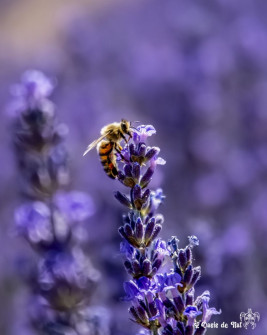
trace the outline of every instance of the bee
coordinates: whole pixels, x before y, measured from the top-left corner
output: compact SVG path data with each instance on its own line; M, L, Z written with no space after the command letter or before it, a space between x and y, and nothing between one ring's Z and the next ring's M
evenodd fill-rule
M118 171L116 159L116 152L121 154L122 146L121 148L120 143L123 139L127 143L132 136L131 124L129 121L122 119L120 123L116 122L109 124L105 126L101 129L101 136L90 144L88 146L86 150L83 155L84 156L91 150L95 147L97 147L97 151L99 155L101 163L106 173L110 178L114 179L118 176ZM129 136L128 141L125 135Z

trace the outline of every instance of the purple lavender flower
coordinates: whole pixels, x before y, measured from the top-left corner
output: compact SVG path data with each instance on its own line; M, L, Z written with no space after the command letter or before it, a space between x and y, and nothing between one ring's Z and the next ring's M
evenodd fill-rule
M187 315L188 320L188 324L189 326L193 326L195 320L197 316L202 314L202 312L198 311L197 307L195 306L187 306L183 313L186 317Z
M209 322L212 315L221 314L221 310L219 311L218 311L214 308L209 308L208 304L210 299L210 293L209 291L205 291L202 295L200 299L201 299L202 304L203 314L202 323L207 323Z
M15 94L22 97L27 98L33 98L34 100L38 100L49 97L53 91L54 89L55 84L49 79L41 72L36 70L28 70L22 75L21 84L15 85L13 92Z
M30 243L35 244L39 244L42 242L47 243L51 243L54 238L53 231L51 223L51 212L49 208L45 203L38 201L26 204L19 206L15 212L15 220L16 226L18 233L25 237Z
M162 189L157 189L156 191L152 191L150 195L150 201L149 208L149 212L152 214L156 212L159 206L163 201L165 199L165 195L163 193Z
M142 125L137 128L138 131L133 133L133 139L136 144L142 142L140 143L145 143L147 139L147 137L151 136L154 134L156 134L156 132L155 128L151 125Z
M90 299L94 291L96 284L99 279L99 272L95 270L89 260L79 248L74 248L71 253L61 252L48 254L41 262L39 266L38 286L39 286L40 293L49 303L54 309L59 310L66 311L77 308L81 304L83 304Z
M14 99L9 108L11 114L17 116L20 114L31 114L33 110L41 110L48 117L52 118L54 115L54 106L51 101L47 99L51 94L54 90L55 84L52 80L48 79L42 72L35 70L28 70L23 74L21 79L21 83L13 86L11 92L14 97Z
M68 129L65 125L57 123L55 117L55 107L48 98L52 92L54 85L45 75L37 71L28 71L23 75L21 84L17 85L14 90L16 107L16 116L14 120L14 142L18 167L20 168L21 190L27 202L19 207L15 213L16 231L27 240L34 249L38 251L37 264L32 267L32 272L27 275L32 294L31 299L37 307L36 312L30 315L32 327L44 334L75 334L88 335L88 331L100 332L102 323L93 326L88 307L100 276L99 272L95 270L89 259L84 253L75 238L75 226L94 214L95 208L92 198L83 192L62 190L69 183L68 156L63 141ZM108 335L109 331L105 326L105 334Z
M54 198L54 202L57 207L64 215L68 221L73 222L81 222L85 220L89 217L95 213L95 207L92 198L84 192L74 191L69 192L58 192Z
M163 216L156 212L164 197L161 189L153 191L148 187L158 164L165 164L164 160L158 157L160 149L156 147L147 147L146 142L147 137L157 132L152 125L147 126L141 125L133 133L132 140L126 142L117 160L119 168L118 180L130 189L130 196L126 195L118 191L114 194L116 199L128 210L128 214L123 217L123 224L119 229L119 233L124 240L119 247L124 258L125 269L133 279L124 283L124 289L126 293L125 300L131 301L132 305L129 310L132 320L140 325L154 335L160 334L169 335L195 335L194 321L198 315L203 314L203 320L209 320L212 314L219 313L207 307L207 294L195 300L194 295L194 287L200 277L201 269L192 265L192 249L199 244L198 238L193 235L188 237L190 243L184 248L179 248L178 240L174 235L168 243L157 237L162 229ZM173 265L169 272L162 270L162 266L168 257L172 261Z

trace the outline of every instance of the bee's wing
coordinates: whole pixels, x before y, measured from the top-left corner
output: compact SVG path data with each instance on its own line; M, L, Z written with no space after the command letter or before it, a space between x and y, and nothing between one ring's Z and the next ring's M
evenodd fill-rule
M84 157L90 150L91 150L95 147L96 147L98 143L104 139L108 134L110 132L106 133L97 139L93 141L93 142L89 144L86 150L83 154Z

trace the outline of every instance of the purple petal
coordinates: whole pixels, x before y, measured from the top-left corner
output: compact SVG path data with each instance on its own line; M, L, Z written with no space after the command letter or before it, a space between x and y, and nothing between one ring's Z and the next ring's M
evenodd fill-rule
M71 192L62 192L58 193L55 197L55 203L60 211L65 215L68 220L72 222L79 222L83 221L95 213L95 207L92 198L84 192L74 191Z

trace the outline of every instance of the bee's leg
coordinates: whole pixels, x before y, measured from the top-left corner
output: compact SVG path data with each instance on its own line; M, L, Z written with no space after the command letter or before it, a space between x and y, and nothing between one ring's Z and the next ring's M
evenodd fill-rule
M123 161L128 163L130 162L126 159L125 158L122 154L121 152L122 148L120 145L116 144L115 144L114 148L116 151L120 156Z
M114 148L118 154L119 154L123 161L124 160L125 162L125 159L121 152L122 148L120 145L116 144L115 144Z
M124 139L125 143L128 143L129 139L127 140L123 133L121 131L120 134L123 139Z
M132 134L130 133L128 133L129 136L126 142L128 145L129 140L132 138Z

